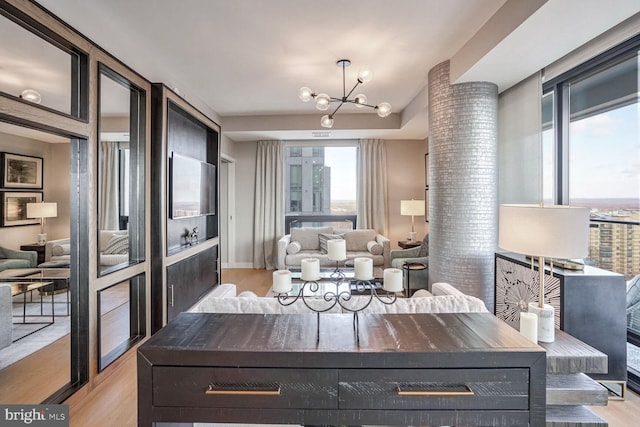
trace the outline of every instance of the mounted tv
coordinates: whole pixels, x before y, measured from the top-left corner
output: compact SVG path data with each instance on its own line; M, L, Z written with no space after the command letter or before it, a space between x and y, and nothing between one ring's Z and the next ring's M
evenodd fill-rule
M215 165L211 164L173 152L171 160L171 218L174 219L197 216L208 215L214 215L216 211L216 174Z

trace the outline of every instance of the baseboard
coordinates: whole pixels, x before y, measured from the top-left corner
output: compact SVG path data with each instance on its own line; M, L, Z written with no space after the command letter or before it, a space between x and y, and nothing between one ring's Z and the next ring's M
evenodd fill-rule
M223 263L221 264L223 269L226 268L242 268L253 269L253 263L246 262L248 263L235 263L232 265L231 265L227 263Z

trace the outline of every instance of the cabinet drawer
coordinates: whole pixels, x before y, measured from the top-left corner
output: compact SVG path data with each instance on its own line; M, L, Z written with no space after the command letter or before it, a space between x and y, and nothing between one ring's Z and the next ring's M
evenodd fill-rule
M450 410L496 409L507 410L529 410L529 369L413 369L409 370L395 369L386 370L372 369L340 369L339 374L340 409L404 409L427 410L431 409Z
M336 369L279 369L239 368L176 367L154 366L153 371L153 406L166 406L234 408L289 408L330 409L338 407L338 397L337 392L338 374Z

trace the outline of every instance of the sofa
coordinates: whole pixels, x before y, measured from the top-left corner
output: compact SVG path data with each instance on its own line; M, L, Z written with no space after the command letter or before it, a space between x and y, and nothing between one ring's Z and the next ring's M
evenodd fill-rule
M390 240L384 236L371 229L346 230L336 229L330 226L324 227L293 228L290 233L281 238L277 244L277 269L300 268L302 258L318 258L322 267L335 267L335 261L330 260L326 252L321 245L323 240L335 238L341 238L346 241L347 259L345 264L349 265L356 257L365 257L372 258L374 267L386 268L390 266L389 258L390 250Z
M0 246L0 271L8 269L33 268L37 266L37 252L33 251L28 251L14 250L3 247Z
M99 240L100 244L100 266L111 266L129 262L129 257L128 250L129 246L128 241L128 230L100 230ZM70 262L70 238L51 240L46 242L45 247L45 262L59 261L57 262Z
M475 297L464 294L449 284L443 283L433 283L431 293L423 289L418 291L410 298L398 298L394 304L389 305L381 303L374 298L370 305L360 313L381 314L427 313L459 313L476 312L489 313L483 301ZM301 300L289 306L282 306L275 297L259 297L247 290L236 296L236 286L232 284L221 284L207 294L188 310L189 312L212 313L281 314L314 313ZM351 296L353 307L362 306L361 299L370 297L364 296ZM336 304L328 313L351 313ZM316 298L318 304L323 304L322 298ZM313 298L306 299L310 304L314 303Z

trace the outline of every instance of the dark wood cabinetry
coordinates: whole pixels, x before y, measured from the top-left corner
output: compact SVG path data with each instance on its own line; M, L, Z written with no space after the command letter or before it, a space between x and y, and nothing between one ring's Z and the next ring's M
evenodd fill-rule
M556 327L608 355L608 372L603 374L590 374L594 379L623 382L627 380L626 337L626 287L624 277L619 274L588 266L581 270L573 270L554 268L552 273L547 265L547 274L553 274L545 279L545 294L548 301L556 309ZM524 256L511 253L497 253L496 258L496 316L510 324L517 329L519 325L519 314L522 307L531 300L537 301L538 283L537 262L532 272L530 261Z
M166 291L167 297L167 321L169 322L181 312L186 310L204 294L210 290L218 284L218 246L213 246L173 265L167 267L166 275L167 287Z
M150 426L155 422L203 422L265 424L364 425L420 425L545 426L545 386L546 356L543 350L489 313L370 315L360 315L360 343L353 332L353 316L348 314L321 314L320 341L316 341L317 315L182 313L138 349L138 413L140 426Z

